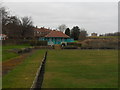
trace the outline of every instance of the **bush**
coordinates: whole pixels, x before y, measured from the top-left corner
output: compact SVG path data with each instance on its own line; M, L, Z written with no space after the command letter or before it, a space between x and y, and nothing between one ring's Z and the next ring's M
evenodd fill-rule
M2 45L23 45L24 44L34 46L47 46L47 41L43 41L33 40L25 40L21 39L17 40L13 39L8 39L10 40L6 40L2 41Z
M41 41L33 40L29 42L31 46L47 46L47 44L48 46L47 41Z
M118 49L118 39L88 39L84 41L82 43L81 49Z
M74 46L66 46L62 47L62 49L78 49L78 47Z
M29 44L32 46L34 46L38 43L34 40L30 40L32 41L29 41Z
M48 46L47 41L37 41L37 46L47 46L47 44Z
M81 43L75 42L69 42L66 44L70 46L81 47Z

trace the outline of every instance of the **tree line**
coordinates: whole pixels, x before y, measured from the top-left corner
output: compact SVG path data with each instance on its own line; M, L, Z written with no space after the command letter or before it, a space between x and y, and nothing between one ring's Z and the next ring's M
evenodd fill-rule
M9 11L7 11L5 7L0 7L0 12L2 13L0 13L2 16L2 33L7 35L8 39L33 39L34 37L34 32L33 28L34 28L33 22L31 18L31 17L26 16L22 17L18 18L20 17L14 15L10 15ZM77 26L74 26L70 31L70 29L66 27L67 26L63 24L61 25L60 25L58 29L61 31L64 31L65 29L65 34L66 34L75 40L83 40L85 39L87 35L87 31L81 29Z
M0 7L0 12L2 13L0 13L2 16L2 33L7 35L8 37L8 39L29 39L33 38L34 34L34 31L32 30L34 26L33 27L33 22L31 18L31 17L26 16L22 17L19 18L19 17L11 15L10 14L6 9L5 7Z
M81 41L86 39L87 34L88 35L86 30L85 29L81 29L77 26L74 26L71 30L68 28L66 28L65 33L65 34L69 36L75 40L81 40Z
M116 32L112 33L100 34L100 36L120 36L120 32Z
M75 40L80 40L81 41L85 40L87 35L88 35L86 30L84 29L80 29L79 26L74 26L70 31L70 28L66 28L68 27L64 24L60 24L62 25L58 26L58 29L62 32L66 31L65 32L65 34L69 36Z

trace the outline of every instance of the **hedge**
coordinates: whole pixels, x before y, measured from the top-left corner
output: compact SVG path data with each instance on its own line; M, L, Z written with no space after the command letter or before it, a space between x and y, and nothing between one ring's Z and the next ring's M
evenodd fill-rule
M4 40L2 41L2 45L17 45L28 44L32 46L47 46L47 44L48 46L47 41L43 41L33 40L24 40L20 39L18 40L11 39L7 40Z

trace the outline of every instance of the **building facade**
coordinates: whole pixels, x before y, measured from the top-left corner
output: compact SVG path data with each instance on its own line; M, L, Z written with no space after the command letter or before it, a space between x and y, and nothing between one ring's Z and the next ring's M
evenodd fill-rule
M40 28L34 28L34 36L37 40L38 39L45 36L45 35L49 34L52 30L42 27Z
M4 34L0 34L0 40L6 40L8 38L7 35Z
M72 39L67 35L60 31L52 30L54 31L52 31L48 34L43 37L39 38L39 40L43 40L48 42L48 45L61 44L61 43L74 42L74 39Z
M97 33L91 33L91 36L97 36Z

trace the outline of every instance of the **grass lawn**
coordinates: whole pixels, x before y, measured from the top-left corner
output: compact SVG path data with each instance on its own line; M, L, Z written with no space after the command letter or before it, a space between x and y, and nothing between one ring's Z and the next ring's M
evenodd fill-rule
M2 46L0 44L0 63L2 60Z
M22 62L22 63L17 66L7 74L4 76L3 75L2 82L3 88L30 88L32 84L34 79L39 66L40 65L44 55L45 51L46 50L36 50L38 51L34 51L36 52L34 53L29 57Z
M117 88L118 82L118 54L117 50L49 50L47 59L45 76L44 77L43 88Z
M2 46L0 44L0 90L2 87L2 61L1 63L2 59Z
M22 45L7 45L3 46L2 44L2 48L3 50L16 48L25 48L30 46L28 44L24 44Z
M0 90L2 90L2 77L0 77Z
M3 50L2 53L2 61L5 61L15 57L19 56L19 54L11 52L10 52Z
M2 50L1 48L2 52L2 61L5 61L15 57L19 56L19 54L13 52L9 52L8 50L13 49L23 48L30 47L29 45L8 45L6 46L2 46Z

